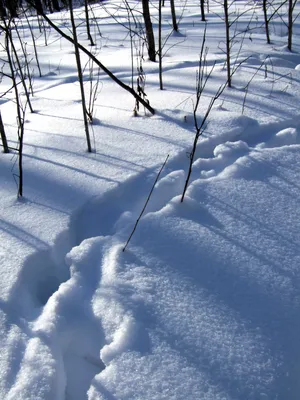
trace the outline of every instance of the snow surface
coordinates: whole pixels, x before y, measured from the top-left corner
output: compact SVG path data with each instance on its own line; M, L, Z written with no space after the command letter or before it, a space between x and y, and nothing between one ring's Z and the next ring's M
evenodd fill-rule
M100 90L95 107L95 119L92 129L94 153L87 154L82 121L80 99L72 46L53 32L48 33L48 47L43 46L43 35L38 40L43 77L35 75L33 105L35 113L26 112L24 159L24 198L18 201L13 173L17 173L15 153L0 154L1 194L0 219L0 398L7 400L182 400L298 400L300 395L300 207L300 132L300 29L298 21L294 27L294 49L290 53L286 47L286 29L278 19L272 25L272 45L266 45L260 6L256 5L253 34L245 39L237 60L246 60L233 77L233 87L226 90L211 111L207 128L199 140L190 183L184 201L180 200L186 178L194 133L192 109L195 98L195 79L203 30L198 3L190 1L177 7L183 12L179 33L170 35L163 61L165 91L158 90L158 64L144 60L147 96L157 113L152 117L141 109L137 118L133 116L134 100L100 71ZM127 13L116 4L94 5L94 12L100 19L101 36L94 52L128 85L131 81L130 41L127 30L105 13L112 10L120 21ZM198 119L204 114L211 97L226 78L224 67L224 28L218 16L218 6L213 6L208 15L207 31L208 63L216 66L200 103ZM1 110L10 146L17 146L15 108L9 92L1 101ZM146 209L126 250L124 246L142 209L159 170L168 154L169 159L159 178ZM167 6L163 11L165 37L170 31L170 15ZM63 12L50 16L62 26L68 15ZM79 35L81 42L88 46L84 28L81 24ZM29 38L26 22L21 20L23 37ZM237 27L242 31L248 22L245 15ZM4 78L0 88L4 91L11 86ZM82 18L82 9L77 9L77 18ZM88 93L88 74L85 70L86 88Z

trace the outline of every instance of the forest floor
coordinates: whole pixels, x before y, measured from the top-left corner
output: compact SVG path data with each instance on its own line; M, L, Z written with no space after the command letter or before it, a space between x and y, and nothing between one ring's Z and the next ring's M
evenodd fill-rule
M26 112L23 161L24 175L24 197L17 200L17 152L0 153L0 398L7 400L273 400L298 400L300 391L300 78L300 25L295 21L293 51L287 50L287 28L278 17L271 25L271 45L266 44L262 8L256 4L250 30L244 35L252 11L240 17L235 27L236 41L232 50L233 66L242 63L233 76L232 88L226 88L211 110L206 129L199 139L191 177L184 201L180 201L186 179L195 132L193 112L196 96L196 77L204 29L198 2L189 1L178 5L178 15L182 12L178 33L171 33L164 47L163 70L164 91L159 90L158 63L142 60L147 98L156 112L153 117L142 108L134 117L135 100L101 71L91 130L93 153L87 153L73 46L51 30L40 36L35 18L31 19L37 40L42 77L38 77L26 19L18 21L30 55L34 75L32 103L35 113ZM125 26L127 13L116 4L107 2L92 6L100 26L92 20L92 34L96 39L97 45L89 48L81 8L76 11L80 43L86 46L126 84L131 85L132 73L130 36ZM212 6L207 16L207 68L215 67L202 96L197 115L200 122L218 88L226 82L224 28L219 6ZM18 146L15 104L10 92L0 99L1 111L10 147ZM167 154L168 159L135 232L125 251L124 247ZM49 17L68 33L68 12L60 12ZM170 9L163 8L163 38L171 32ZM133 71L135 84L140 60L135 54L142 46L134 39ZM82 54L86 93L90 91L89 66L86 56ZM10 81L3 79L0 92L10 88ZM154 27L157 34L157 10L153 8ZM246 3L237 2L241 13Z

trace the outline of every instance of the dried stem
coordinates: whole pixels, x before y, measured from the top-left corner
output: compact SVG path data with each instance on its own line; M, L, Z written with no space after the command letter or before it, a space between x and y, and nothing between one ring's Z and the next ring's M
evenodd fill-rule
M151 189L143 208L138 218L130 235L123 249L123 253L124 252L132 237L143 214L146 208L151 196L155 186L163 169L165 166L169 157L169 155L168 154L164 162L157 175L154 183Z

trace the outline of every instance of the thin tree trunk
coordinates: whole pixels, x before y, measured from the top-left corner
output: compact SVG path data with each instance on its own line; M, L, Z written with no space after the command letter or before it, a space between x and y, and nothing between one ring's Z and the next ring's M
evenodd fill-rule
M31 76L29 66L26 49L24 45L23 40L21 39L17 25L14 20L14 25L19 41L24 57L25 66L29 83L29 90L32 96L33 96L33 88ZM25 79L25 76L24 77Z
M40 66L38 56L36 45L36 42L30 22L26 12L25 11L25 16L30 32L32 39L32 41L34 49L35 57L39 73L39 76L42 77L41 69Z
M23 109L23 114L19 120L18 132L19 140L19 160L18 164L19 168L19 187L18 196L21 197L23 196L23 151L24 131L25 109L24 111Z
M9 11L10 18L17 18L17 10L18 4L16 0L9 0L7 1L6 2L6 6Z
M25 80L25 77L23 73L19 59L14 43L11 33L10 31L9 34L9 38L15 59L18 69L18 73L19 73L22 85L24 89L25 94L30 110L32 114L34 111L32 107L30 99L30 95L29 95Z
M91 46L94 46L95 44L91 35L90 30L89 16L88 9L88 0L84 0L85 12L86 25L87 31L88 39L90 42Z
M52 14L53 12L52 4L51 0L48 0L47 3L48 8L50 13Z
M7 16L6 9L5 9L3 0L0 0L0 18L3 18Z
M60 8L58 0L52 0L52 6L55 11L59 12L60 10Z
M174 0L170 0L171 13L172 17L172 24L173 28L177 33L178 29L178 26L176 18L176 15L175 4Z
M149 0L142 0L143 11L143 15L145 26L147 40L148 48L148 54L150 61L156 62L156 59L155 42L154 38L152 22L151 20L149 6Z
M82 72L81 63L78 45L77 35L75 22L74 17L73 8L73 4L72 0L69 0L70 14L72 28L74 41L74 47L77 66L78 76L80 86L81 96L82 102L81 100L82 106L83 116L86 136L88 151L88 152L92 152L89 130L87 114L86 106L84 89Z
M162 68L162 0L159 0L159 9L158 28L158 44L159 50L158 48L159 62L159 78L160 90L163 90Z
M2 142L3 148L4 153L9 153L9 150L7 141L4 127L1 114L1 110L0 113L0 131Z
M270 39L269 28L269 21L267 13L267 0L263 0L263 11L264 15L265 29L267 41L268 45L269 44L271 43Z
M231 87L231 67L230 62L231 64L230 55L230 44L231 46L230 35L229 17L228 12L228 0L224 0L224 11L225 19L226 39L226 54L227 74L227 83L228 87Z
M291 52L292 50L292 45L293 27L293 14L294 4L293 0L289 0L288 5L288 48ZM296 0L295 0L295 4L296 2Z
M131 88L134 89L134 58L133 45L133 41L134 33L132 29L131 22L131 16L129 6L127 2L126 3L127 12L129 28L130 38L130 44L131 62Z
M8 61L9 66L10 68L11 76L15 93L15 97L17 110L18 130L19 150L18 149L19 159L18 163L19 167L19 180L18 193L18 197L23 197L23 169L22 165L23 153L23 148L24 126L24 120L22 120L21 109L20 99L19 98L18 87L15 74L14 67L10 50L10 46L12 43L11 33L8 25L4 20L5 28L5 43Z
M34 0L35 2L35 7L38 13L42 13L43 11L42 3L41 0Z
M79 49L89 56L95 63L97 65L116 83L125 90L127 91L140 103L152 114L155 114L155 110L150 106L149 102L145 100L135 92L132 88L121 81L106 67L87 49L79 43L77 43ZM74 40L69 36L67 35L59 28L43 13L40 14L49 25L63 37L70 42L74 44ZM26 0L28 4L29 4L35 8L34 3L30 0Z
M200 0L201 17L201 21L206 21L205 14L205 0Z

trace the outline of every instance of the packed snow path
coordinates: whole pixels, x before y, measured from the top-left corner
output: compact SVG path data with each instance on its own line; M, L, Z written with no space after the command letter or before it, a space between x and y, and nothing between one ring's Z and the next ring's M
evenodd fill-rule
M171 160L156 186L148 207L127 250L123 254L122 250L156 174L137 176L103 196L93 198L73 215L69 228L77 243L65 257L70 268L70 278L56 289L47 278L36 297L46 305L31 323L23 319L7 322L8 333L4 341L8 368L5 375L7 384L14 375L15 380L6 398L11 399L126 399L296 399L299 392L299 302L300 222L298 178L300 174L299 146L290 144L297 141L297 130L290 128L272 134L267 142L250 147L242 140L217 145L209 157L209 138L196 159L194 177L184 202L179 203L185 176L184 170L178 169L184 159L184 154ZM254 123L246 117L232 117L232 125L247 137L246 122L250 127ZM45 255L41 252L35 255L43 264ZM34 297L32 280L27 295ZM15 361L10 362L15 351L17 355ZM27 279L39 279L30 275Z

